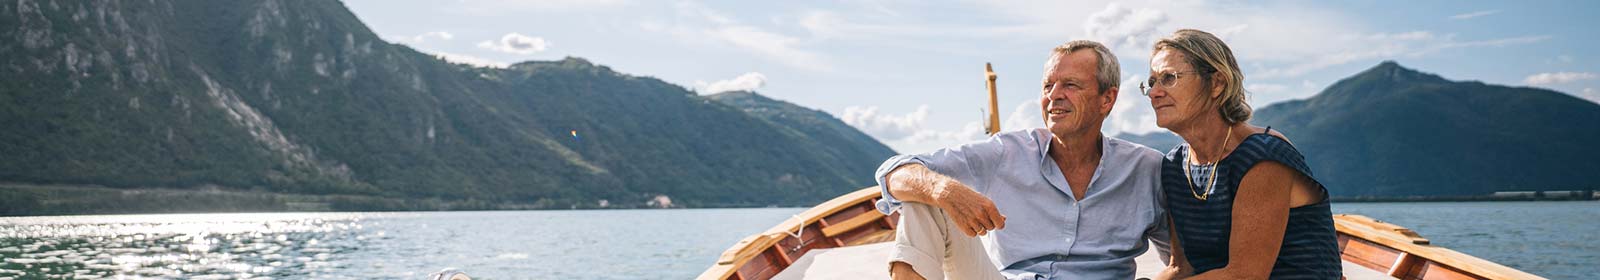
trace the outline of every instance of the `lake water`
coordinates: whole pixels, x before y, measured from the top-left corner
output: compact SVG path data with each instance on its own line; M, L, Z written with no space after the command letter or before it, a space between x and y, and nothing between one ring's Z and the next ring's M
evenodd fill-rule
M66 276L83 278L130 276L161 278L225 279L276 278L355 279L380 278L418 279L446 267L458 268L478 279L691 279L708 267L721 252L746 235L758 233L804 210L799 208L757 209L620 210L464 212L206 214L184 215L127 215L0 218L0 278L29 279ZM1361 214L1409 227L1440 245L1553 279L1582 279L1600 276L1600 201L1567 202L1335 203L1334 212Z

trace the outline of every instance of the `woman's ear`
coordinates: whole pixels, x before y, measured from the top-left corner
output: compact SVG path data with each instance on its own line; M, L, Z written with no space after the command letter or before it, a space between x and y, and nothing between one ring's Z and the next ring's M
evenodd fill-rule
M1225 76L1221 71L1217 71L1212 73L1211 82L1211 91L1210 95L1213 99L1217 98L1221 95L1228 83L1223 83Z

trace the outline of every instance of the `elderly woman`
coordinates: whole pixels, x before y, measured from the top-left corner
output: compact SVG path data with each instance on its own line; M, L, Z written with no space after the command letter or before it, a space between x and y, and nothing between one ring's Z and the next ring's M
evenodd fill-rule
M1168 152L1163 164L1162 186L1175 235L1171 266L1161 275L1170 278L1208 279L1341 279L1339 250L1326 189L1314 178L1301 153L1279 132L1246 123L1252 113L1243 89L1244 77L1229 47L1213 34L1185 28L1154 44L1150 78L1140 87L1157 115L1157 125L1177 134L1187 142Z

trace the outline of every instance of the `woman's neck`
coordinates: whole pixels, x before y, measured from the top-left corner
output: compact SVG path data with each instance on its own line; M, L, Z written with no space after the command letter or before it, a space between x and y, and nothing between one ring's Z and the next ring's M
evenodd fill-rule
M1224 157L1242 138L1236 135L1229 135L1244 132L1249 133L1243 123L1230 125L1217 116L1199 119L1197 123L1188 126L1183 131L1174 131L1189 144L1189 153L1193 155L1193 159L1201 163L1213 163Z

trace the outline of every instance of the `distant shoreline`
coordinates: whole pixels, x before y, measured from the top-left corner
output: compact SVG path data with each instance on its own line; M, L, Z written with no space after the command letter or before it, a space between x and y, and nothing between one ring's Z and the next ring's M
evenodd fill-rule
M1407 197L1334 197L1329 200L1332 202L1501 202L1524 201L1594 201L1599 199L1588 199L1573 197L1562 197L1558 198L1544 197L1508 197L1486 196L1409 196Z
M102 215L135 214L284 212L348 212L397 211L485 211L508 210L598 210L661 209L656 208L608 207L534 207L533 205L475 200L448 200L436 198L409 198L354 195L330 195L290 194L252 191L224 190L212 188L190 189L145 188L123 189L89 185L47 185L16 183L0 183L0 216ZM1586 197L1568 192L1550 192L1554 195L1532 192L1525 193L1463 196L1345 197L1332 197L1331 202L1461 202L1484 201L1595 201L1595 194ZM690 209L808 207L812 205L751 205L721 204L667 208L672 209Z
M1336 196L1331 198L1331 202L1460 202L1483 201L1579 201L1600 200L1600 193L1590 190L1571 190L1567 191L1507 191L1484 195L1453 195L1431 196Z

